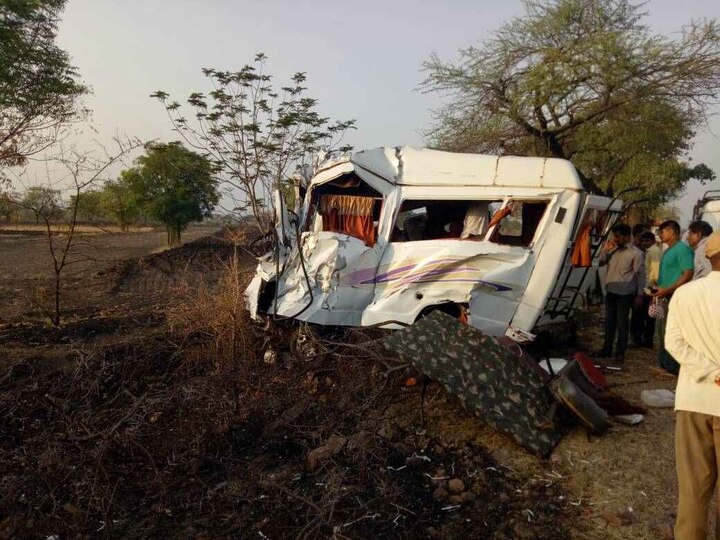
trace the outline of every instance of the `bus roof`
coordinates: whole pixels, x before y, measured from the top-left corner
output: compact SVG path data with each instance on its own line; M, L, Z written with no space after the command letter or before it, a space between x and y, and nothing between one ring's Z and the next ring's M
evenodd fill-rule
M398 185L435 186L479 186L535 187L542 188L582 190L583 186L574 167L569 161L555 158L502 156L456 153L403 146L394 148L384 147L357 152L350 159L353 165L382 178L386 181Z

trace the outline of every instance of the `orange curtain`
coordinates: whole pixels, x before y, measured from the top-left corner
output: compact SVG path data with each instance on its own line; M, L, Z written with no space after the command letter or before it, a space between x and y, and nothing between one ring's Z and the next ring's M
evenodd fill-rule
M377 237L377 232L374 226L372 213L375 199L368 197L337 195L323 195L320 201L319 210L323 218L323 230L326 231L343 233L361 239L367 245L371 247L375 244Z
M344 224L342 232L363 240L370 248L376 243L376 237L375 228L373 224L372 216L357 216L349 215L343 217Z
M583 226L578 234L572 254L572 265L575 267L588 267L592 266L590 233L591 229L591 223L587 222Z
M339 214L336 210L332 210L327 213L322 214L323 222L323 231L337 232L341 229L340 218Z

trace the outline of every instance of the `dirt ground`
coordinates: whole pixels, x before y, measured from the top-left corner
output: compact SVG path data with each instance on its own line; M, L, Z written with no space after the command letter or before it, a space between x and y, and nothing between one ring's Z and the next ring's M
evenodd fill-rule
M640 426L620 426L600 437L589 437L583 428L573 425L548 460L538 459L472 417L438 385L406 385L413 373L380 354L376 334L354 331L318 340L319 354L308 361L295 358L289 345L293 329L280 325L266 328L248 321L234 302L227 311L234 324L230 341L221 320L208 314L226 309L213 291L233 289L226 277L234 259L238 286L247 280L254 266L253 258L220 235L199 228L187 232L185 247L163 252L164 232L98 235L92 250L103 254L75 268L68 285L64 327L53 329L42 319L45 255L42 240L34 236L0 234L0 537L214 537L457 538L668 538L676 500L673 448L674 415L670 409L651 409ZM615 391L636 404L645 388L673 388L673 382L653 377L654 352L631 349L622 372L607 376ZM585 316L579 342L587 349L599 346L601 318L594 311Z
M0 323L42 317L51 304L52 260L48 249L47 238L34 225L21 228L4 226L0 231L0 303L3 307L0 313ZM68 265L63 274L63 302L72 315L74 310L96 305L105 301L104 279L94 279L116 263L167 250L165 230L140 230L128 233L107 233L93 229L91 233L77 234L77 249L72 252L72 259L79 262ZM214 229L195 225L184 232L182 239L186 243L212 233Z

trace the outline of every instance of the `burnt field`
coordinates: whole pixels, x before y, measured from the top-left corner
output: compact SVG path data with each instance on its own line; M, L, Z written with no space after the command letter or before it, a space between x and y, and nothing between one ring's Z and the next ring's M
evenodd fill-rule
M116 284L103 275L107 272L113 272L126 261L135 260L166 249L166 234L162 229L127 233L108 233L96 230L91 233L80 232L77 236L71 258L75 262L67 267L63 275L63 303L69 316L76 315L76 311L88 308L102 308L104 302L110 300L106 288ZM41 317L47 309L52 283L52 261L48 248L47 239L42 228L34 227L14 228L0 228L0 303L3 307L0 317L0 322L16 322ZM183 241L187 243L212 233L213 229L205 227L191 227L184 234ZM168 267L168 275L175 273L172 268ZM170 258L164 262L171 265L174 261ZM62 240L62 231L59 236Z
M41 237L0 235L0 521L0 537L43 538L111 537L248 538L659 538L667 533L675 503L672 411L651 409L643 425L617 428L602 437L589 437L581 427L573 426L548 460L537 459L465 412L456 399L432 382L424 393L419 375L385 356L377 344L379 334L354 330L312 338L313 358L299 359L290 346L296 328L288 324L263 325L249 321L242 307L242 292L256 264L246 248L247 237L197 228L188 232L184 246L163 252L164 232L94 235L83 262L70 269L63 298L64 324L54 329L43 315L47 292L47 261ZM648 370L655 359L650 351L630 351L625 371L610 378L617 392L635 403L644 388L672 388L672 382L654 379ZM581 333L582 346L593 349L601 333L595 314L587 314Z

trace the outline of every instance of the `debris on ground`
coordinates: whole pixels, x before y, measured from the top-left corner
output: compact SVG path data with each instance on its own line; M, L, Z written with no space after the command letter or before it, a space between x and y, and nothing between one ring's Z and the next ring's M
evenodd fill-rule
M439 311L435 311L412 326L388 335L384 340L386 348L398 354L402 360L412 364L420 371L443 384L448 391L458 397L465 407L490 425L514 438L520 445L543 456L548 456L561 437L560 431L548 422L553 398L546 388L550 377L531 360L502 345L494 338Z
M577 352L570 360L546 361L544 369L515 342L504 343L503 339L490 336L440 311L435 311L408 328L390 334L382 340L385 347L426 375L439 382L452 394L458 397L464 407L489 425L510 436L523 447L542 456L548 456L561 439L564 417L557 412L559 403L594 434L604 433L612 426L611 417L619 416L619 421L632 426L640 422L645 411L611 392L606 378L586 355Z
M667 389L650 389L641 391L641 399L643 403L650 407L659 408L670 408L674 407L675 397L675 392Z

